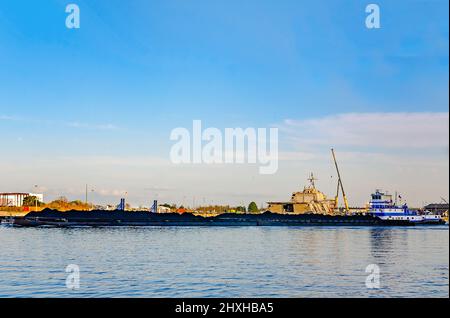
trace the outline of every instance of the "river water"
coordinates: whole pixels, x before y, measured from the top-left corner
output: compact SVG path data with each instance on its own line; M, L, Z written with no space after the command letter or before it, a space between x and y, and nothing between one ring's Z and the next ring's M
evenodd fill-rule
M448 226L431 227L386 228L376 227L164 227L126 228L81 228L73 229L0 227L0 297L449 297L449 237ZM366 286L366 279L371 273L374 280L369 281L371 289ZM66 266L73 264L69 269L76 271L67 273ZM79 269L79 287L77 283L77 269ZM367 265L373 272L366 273ZM376 267L380 271L377 279Z

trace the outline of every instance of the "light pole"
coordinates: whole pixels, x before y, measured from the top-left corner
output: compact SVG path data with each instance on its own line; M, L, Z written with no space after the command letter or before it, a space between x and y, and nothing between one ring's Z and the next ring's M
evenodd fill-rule
M88 184L86 184L85 189L85 204L88 211L89 211L90 207L89 209L88 196ZM95 190L94 189L90 189L90 191L92 194ZM92 206L94 205L92 204L91 204Z
M91 206L91 211L94 207L94 205L92 201ZM96 191L93 189L90 190L92 194L93 193Z
M38 185L34 185L35 191L35 197L34 195L35 199L35 210L37 213L38 203L37 193L38 191Z

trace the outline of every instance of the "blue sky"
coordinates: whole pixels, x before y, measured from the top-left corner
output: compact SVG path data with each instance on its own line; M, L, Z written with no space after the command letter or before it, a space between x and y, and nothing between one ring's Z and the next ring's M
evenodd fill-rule
M81 1L38 0L34 1L0 0L0 132L3 137L2 156L15 172L8 181L0 179L0 191L21 190L34 183L44 183L46 189L68 189L72 186L68 180L47 179L53 172L41 162L60 156L74 158L100 156L138 158L149 156L166 159L171 145L168 136L174 127L191 127L193 119L201 119L205 125L219 127L256 127L283 126L286 120L302 121L349 113L435 113L448 116L448 1L377 1L381 9L381 29L370 30L365 27L365 7L371 1L300 1L296 0L198 1L194 0L136 1L103 0ZM81 11L81 29L71 31L65 27L65 7L69 2L78 4ZM443 142L429 151L439 154L444 172L448 170L448 138L443 136ZM89 164L77 173L78 183L97 182L94 171L99 170ZM30 181L22 166L33 166L43 174ZM281 142L287 150L300 151L287 136L280 134ZM289 189L301 183L303 176L299 171L297 184L288 183ZM193 176L184 178L183 183L197 182ZM115 174L119 168L112 167L105 175ZM127 180L118 178L115 184L126 184ZM139 203L146 194L135 195ZM422 160L426 167L430 157ZM224 195L221 200L234 200ZM358 150L366 153L368 147Z

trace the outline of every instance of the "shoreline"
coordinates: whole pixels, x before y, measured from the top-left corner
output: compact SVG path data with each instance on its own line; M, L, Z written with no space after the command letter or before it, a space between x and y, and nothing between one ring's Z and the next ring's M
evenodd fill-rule
M111 211L102 211L98 210L79 212L81 211L71 211L63 212L52 210L45 210L41 212L31 212L24 216L21 216L9 218L10 223L15 226L34 227L44 226L67 227L92 226L92 227L111 226L121 227L124 226L350 226L415 226L412 222L396 220L386 221L379 218L367 215L356 215L348 216L313 214L281 214L266 212L259 214L242 214L226 213L215 216L200 216L187 213L182 214L174 213L155 213L144 211L139 212Z

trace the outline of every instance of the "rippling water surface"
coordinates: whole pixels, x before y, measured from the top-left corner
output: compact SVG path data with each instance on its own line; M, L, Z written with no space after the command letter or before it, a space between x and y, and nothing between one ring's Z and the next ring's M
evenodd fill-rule
M434 227L392 228L310 227L206 227L88 228L83 229L27 228L0 227L0 297L449 297L449 234L447 226ZM65 268L71 263L80 267L80 288L76 290L67 289ZM377 264L380 269L380 289L368 289L365 283L367 275L365 269L370 264Z

